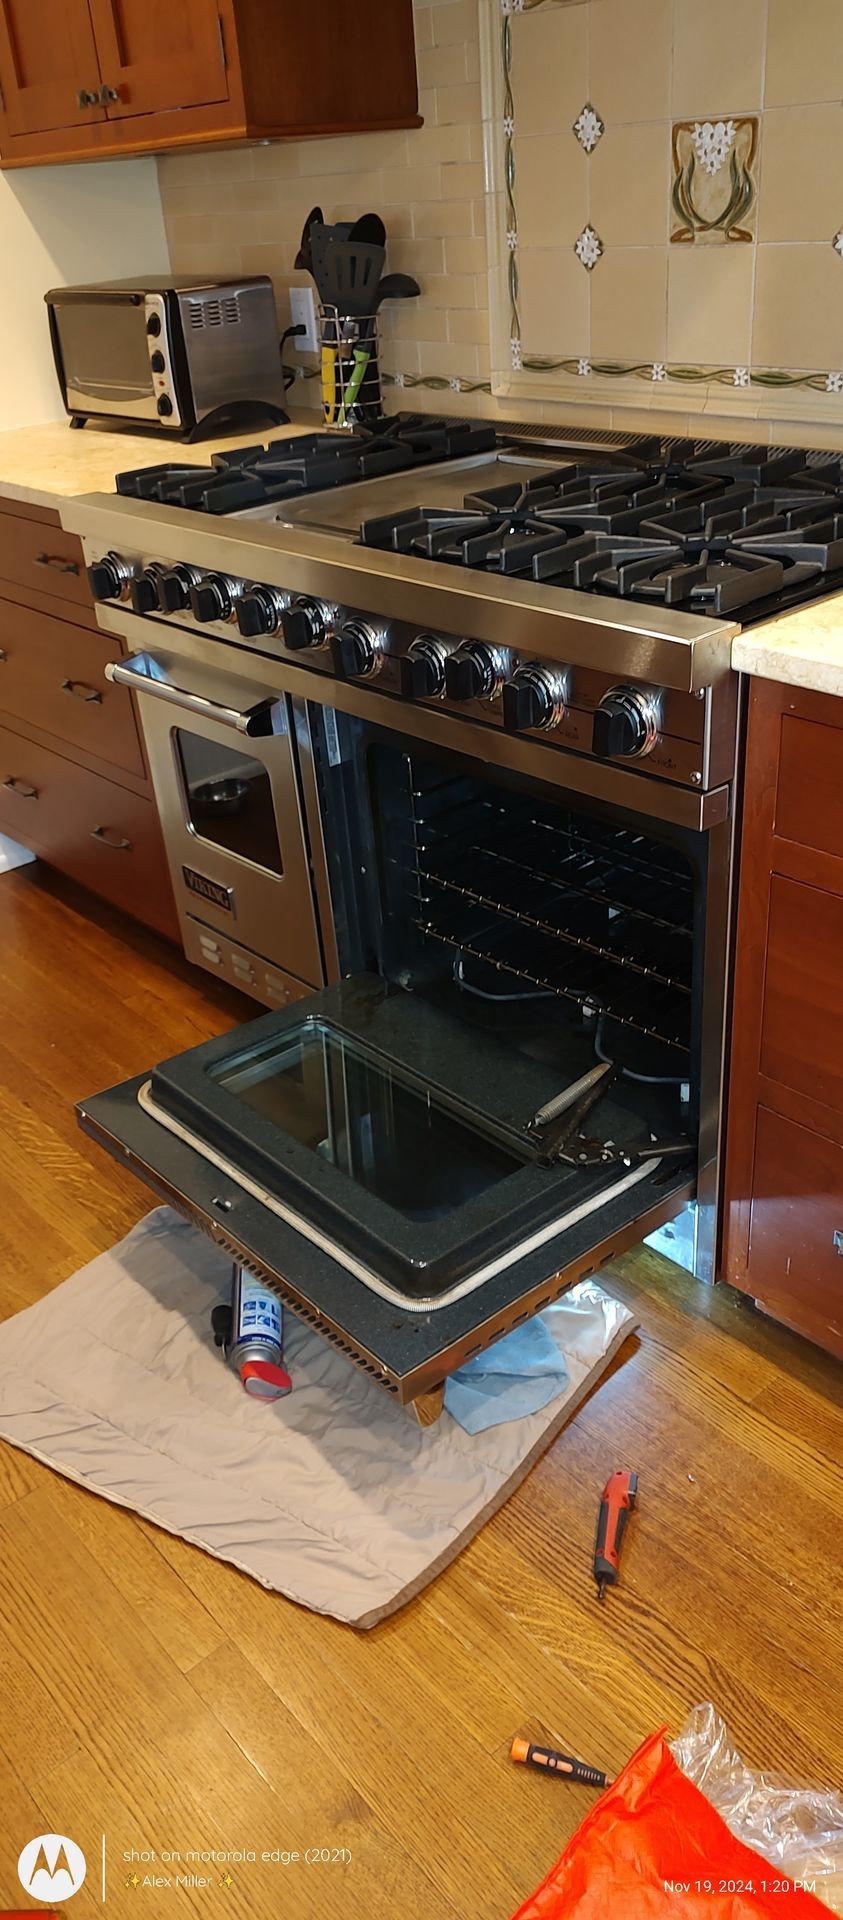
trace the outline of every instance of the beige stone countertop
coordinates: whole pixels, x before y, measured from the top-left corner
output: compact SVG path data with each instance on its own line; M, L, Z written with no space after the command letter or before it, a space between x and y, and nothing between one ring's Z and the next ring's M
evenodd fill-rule
M129 469L169 461L210 465L212 454L220 448L285 438L312 431L318 420L234 436L216 436L194 444L150 433L142 435L123 428L104 432L88 427L73 431L66 420L0 432L0 492L5 498L48 508L57 508L60 500L73 495L113 490L116 473Z
M843 697L843 593L839 592L796 611L789 612L740 634L733 643L732 664L739 671L779 682Z

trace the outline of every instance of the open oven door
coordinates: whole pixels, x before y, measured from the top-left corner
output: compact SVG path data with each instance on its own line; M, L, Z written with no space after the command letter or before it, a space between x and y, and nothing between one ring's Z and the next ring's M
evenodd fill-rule
M601 1063L560 1082L560 1071L466 1027L447 1012L372 975L359 975L221 1036L79 1105L82 1126L237 1259L276 1288L286 1302L406 1402L428 1393L467 1358L554 1299L561 1291L673 1217L695 1191L696 1142L678 1129L666 1133L657 1090L632 1085Z

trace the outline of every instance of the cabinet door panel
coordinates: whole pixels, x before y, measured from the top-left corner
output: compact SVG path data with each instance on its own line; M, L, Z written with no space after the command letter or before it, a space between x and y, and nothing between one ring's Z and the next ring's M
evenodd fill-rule
M105 86L116 91L117 99L107 104L110 119L198 106L228 100L227 69L217 0L89 0Z
M843 898L775 875L771 883L760 1070L768 1078L843 1112L843 1022L840 1017L841 981L843 977Z
M0 0L0 69L9 133L29 134L104 120L102 106L80 107L77 97L80 90L96 94L101 81L88 0Z
M766 1311L843 1355L843 1148L760 1106L757 1116L748 1280L749 1289Z

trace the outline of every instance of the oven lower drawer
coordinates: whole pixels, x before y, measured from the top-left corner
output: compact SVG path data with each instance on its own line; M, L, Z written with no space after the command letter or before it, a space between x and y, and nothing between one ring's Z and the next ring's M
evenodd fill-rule
M403 1404L430 1394L468 1359L542 1309L580 1279L596 1271L677 1215L695 1192L695 1181L686 1168L661 1167L469 1294L434 1312L412 1312L380 1297L226 1175L221 1174L198 1151L160 1126L137 1100L146 1080L143 1075L92 1098L77 1108L82 1128L202 1231L273 1288L284 1302Z

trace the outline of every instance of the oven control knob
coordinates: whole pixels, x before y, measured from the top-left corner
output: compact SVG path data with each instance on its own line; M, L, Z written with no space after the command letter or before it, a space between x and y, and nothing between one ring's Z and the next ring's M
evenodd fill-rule
M347 679L354 679L368 677L377 671L383 660L384 636L360 620L353 620L347 622L331 639L331 644L334 668L337 674Z
M402 695L408 699L433 699L445 692L445 665L448 655L448 651L443 641L433 634L423 634L415 639L400 664L400 683Z
M304 596L296 596L283 614L282 625L285 644L292 651L303 651L322 645L327 637L327 625L324 608L319 602Z
M197 569L186 564L179 563L173 568L163 570L157 578L158 606L163 613L172 613L185 610L190 604L190 594L192 586L199 583L201 576Z
M284 603L272 588L256 585L242 593L236 603L237 622L241 634L248 638L263 636L276 632L281 622Z
M619 686L609 690L595 710L593 724L593 751L600 758L640 757L650 752L658 737L659 723L658 701L640 688Z
M153 562L131 581L130 596L133 609L137 614L145 615L159 610L158 581L162 568Z
M445 691L451 701L491 700L498 691L507 669L508 659L495 649L480 642L466 641L445 660Z
M132 574L132 567L114 552L110 552L100 560L87 568L87 577L94 600L100 602L120 598Z
M195 618L201 623L207 623L230 620L239 594L238 584L224 574L210 573L205 578L191 586L189 594L191 608Z
M503 719L506 730L512 732L553 728L564 716L567 694L566 675L534 663L527 663L517 668L503 689Z

